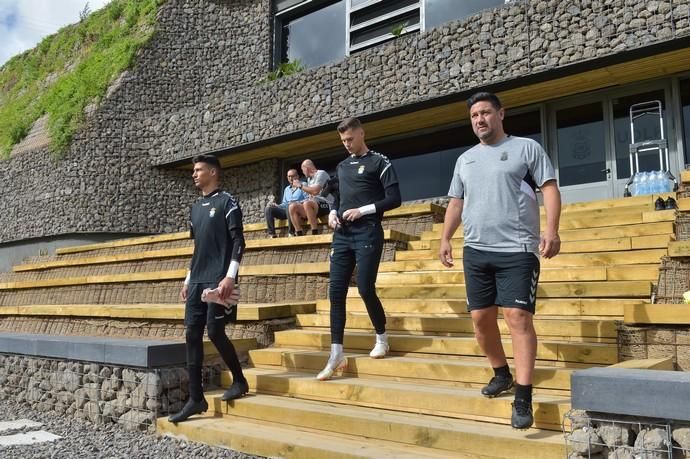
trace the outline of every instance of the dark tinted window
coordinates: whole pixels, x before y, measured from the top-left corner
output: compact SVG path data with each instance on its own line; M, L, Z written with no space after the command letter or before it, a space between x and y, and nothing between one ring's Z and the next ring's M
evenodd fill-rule
M690 164L690 80L683 80L681 83L681 94L682 112L684 139L685 164Z
M281 60L285 62L299 59L305 67L314 67L343 59L346 54L346 0L341 0L297 17L289 18L280 18L282 26L281 35Z
M466 17L485 9L503 6L506 2L502 0L425 0L425 27L427 30L441 24Z

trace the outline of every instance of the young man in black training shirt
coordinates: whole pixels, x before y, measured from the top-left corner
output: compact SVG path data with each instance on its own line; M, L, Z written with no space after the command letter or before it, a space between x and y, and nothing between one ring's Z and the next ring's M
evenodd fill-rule
M220 189L221 169L218 159L210 155L201 155L194 158L193 180L196 187L202 192L202 197L191 207L191 235L194 240L194 251L190 267L180 295L185 304L186 345L190 397L182 410L168 418L172 422L180 422L195 414L204 413L209 407L203 395L202 380L203 346L204 327L207 327L208 335L233 375L233 385L221 396L224 401L238 398L249 392L235 348L225 333L225 324L236 319L237 305L226 306L201 300L202 293L205 288L217 288L221 300L227 301L233 298L233 291L245 245L243 233L242 214L238 201L230 194Z
M345 302L350 280L356 264L357 268L357 286L376 331L376 344L370 354L371 358L383 358L389 350L385 326L386 322L385 312L375 290L375 283L384 242L381 221L384 212L400 206L401 200L397 177L390 161L387 157L370 150L366 145L362 125L356 118L347 118L337 126L342 141L350 156L338 164L336 171L339 182L339 193L329 215L329 224L334 230L330 259L330 283L329 294L331 306L330 320L331 326L331 353L326 367L318 374L317 379L324 380L330 379L335 371L346 367L346 360L343 353L343 341L346 315Z

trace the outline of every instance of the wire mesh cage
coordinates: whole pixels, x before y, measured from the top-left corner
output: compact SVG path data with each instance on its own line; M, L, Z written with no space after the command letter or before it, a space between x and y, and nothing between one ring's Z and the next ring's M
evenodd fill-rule
M593 459L605 458L610 459L679 459L690 457L690 430L687 426L668 420L596 413L579 410L571 410L564 416L563 429L567 459L576 459L582 458Z

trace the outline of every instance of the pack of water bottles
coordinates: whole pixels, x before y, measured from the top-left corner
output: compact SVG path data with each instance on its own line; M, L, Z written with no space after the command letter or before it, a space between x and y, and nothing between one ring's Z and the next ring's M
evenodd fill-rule
M641 195L667 193L673 191L674 184L670 174L666 171L657 170L659 171L639 172L635 174L631 188L632 197Z

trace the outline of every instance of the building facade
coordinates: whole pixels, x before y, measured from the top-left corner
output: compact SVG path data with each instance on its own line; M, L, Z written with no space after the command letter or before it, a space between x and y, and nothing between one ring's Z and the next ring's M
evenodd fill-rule
M663 137L668 140L671 172L676 175L690 159L690 0L656 1L628 0L467 0L220 0L192 2L168 0L159 12L156 35L91 116L63 159L53 160L44 146L19 145L11 159L0 163L1 210L5 223L0 230L0 249L18 247L59 240L80 241L114 236L184 230L189 205L197 194L191 185L190 158L199 153L217 153L225 167L225 186L240 197L248 222L260 221L267 201L280 193L285 170L310 157L323 169L331 169L345 155L333 126L345 116L358 116L364 121L370 146L391 157L399 174L404 201L445 197L456 158L475 143L463 101L477 89L497 92L507 107L506 129L510 134L531 137L542 143L554 162L566 202L620 197L629 176L630 105L658 100L663 110L664 124L653 118L639 120L634 131L637 141ZM641 169L658 169L655 153L641 155ZM302 70L271 81L271 71L288 67Z

